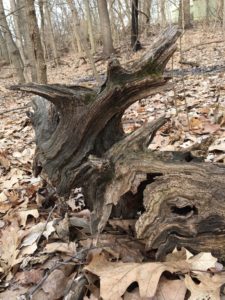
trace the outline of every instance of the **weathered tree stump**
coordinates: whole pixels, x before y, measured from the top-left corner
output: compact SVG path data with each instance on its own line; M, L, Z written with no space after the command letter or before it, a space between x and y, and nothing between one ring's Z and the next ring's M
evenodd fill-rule
M79 86L29 84L11 87L13 89L30 92L40 96L34 100L34 113L30 116L36 133L36 142L37 146L34 162L34 172L37 176L42 170L48 177L60 195L68 196L72 188L83 186L87 206L92 210L92 231L103 230L109 217L137 218L138 210L142 213L136 224L137 237L146 240L147 249L156 249L158 256L162 256L176 246L184 246L193 251L211 251L219 257L223 257L225 253L225 166L204 163L196 158L192 157L190 153L157 152L149 151L148 146L157 130L168 120L164 117L145 125L126 137L122 129L121 118L125 110L134 102L166 88L168 79L163 76L164 69L168 61L176 49L175 43L180 33L176 27L172 27L163 32L140 62L135 64L129 70L122 68L117 59L113 58L109 62L106 81L99 90L91 89Z

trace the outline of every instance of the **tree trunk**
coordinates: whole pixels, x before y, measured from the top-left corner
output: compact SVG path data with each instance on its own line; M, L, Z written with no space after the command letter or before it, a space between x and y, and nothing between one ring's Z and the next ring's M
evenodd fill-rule
M3 33L5 39L8 52L8 53L13 64L15 68L17 76L18 76L19 82L23 83L25 80L23 72L23 63L18 49L12 37L12 35L8 25L4 11L3 2L4 1L0 0L0 24L1 30Z
M148 18L145 18L145 24L144 29L145 27L144 33L146 38L148 37L151 21L151 12L152 0L145 0L144 3L144 12Z
M210 5L209 1L211 0L205 0L206 10L206 24L209 25L210 19Z
M97 82L100 84L100 80L94 61L93 57L89 49L88 43L86 39L80 32L80 26L78 20L77 12L75 7L71 0L67 0L70 6L70 8L74 17L75 24L74 24L76 28L76 36L79 41L80 48L81 46L81 51L83 50L88 58L91 65L93 71L93 75L95 76Z
M165 27L166 25L166 21L165 6L165 0L160 0L160 22L162 27Z
M44 8L44 4L47 4L43 2L45 1L43 0L39 0L38 3L40 14L40 32L41 42L43 50L43 53L45 61L47 61L48 57L47 49L46 44L46 40L45 27L45 23Z
M37 76L37 82L42 83L47 83L47 77L46 64L45 62L43 50L41 42L40 34L37 22L36 14L35 11L34 0L25 0L27 12L27 19L29 27L29 31L31 43L31 48L34 54L36 64Z
M18 10L19 18L18 18L20 33L21 31L22 38L24 45L24 49L26 60L26 64L28 64L31 80L34 82L37 82L37 74L35 58L33 50L30 36L29 31L29 26L27 21L27 17L25 4L25 0L17 0L17 5L23 9ZM27 62L28 59L28 63Z
M191 20L190 9L190 0L180 0L179 9L179 25L184 29L188 29L192 28Z
M156 250L158 257L162 257L175 246L184 246L190 250L197 251L211 251L216 255L220 257L225 254L225 222L224 218L225 210L224 198L225 188L225 166L205 163L188 153L170 152L155 152L147 149L157 130L168 121L163 117L151 123L146 124L128 136L124 135L122 128L121 119L124 112L132 103L167 88L168 79L163 76L164 68L176 49L175 43L180 33L176 27L171 27L162 33L139 63L135 63L129 70L124 69L115 58L111 59L108 65L106 82L97 90L76 86L30 84L11 87L13 89L30 92L40 96L34 102L34 113L31 117L36 134L37 145L33 168L36 176L42 171L56 188L60 195L69 196L71 189L78 187L83 187L87 207L92 210L91 224L92 232L102 231L110 217L136 218L136 229L137 237L145 240L148 249ZM49 101L54 104L59 114L50 119L48 112ZM137 212L142 212L140 218Z
M223 29L225 29L225 0L223 0Z
M150 25L151 16L151 12L152 0L145 0L144 3L144 7L143 5L144 12L147 17L145 17L145 23L149 23Z
M216 9L218 21L222 24L220 25L223 25L223 10L224 0L217 0L216 3Z
M76 42L79 56L80 55L82 55L82 47L80 38L81 38L79 33L80 27L78 17L77 11L74 2L71 0L67 0L67 2L70 8L72 14L73 20L73 29L74 35Z
M113 45L111 29L109 15L108 11L107 4L106 0L98 0L98 9L100 21L100 27L102 36L103 46L103 52L106 57L109 57L113 52L114 54L114 49Z
M132 10L131 27L131 46L132 48L135 52L141 49L141 45L139 40L138 39L138 0L131 0L132 2Z
M9 56L6 44L6 42L0 29L0 46L1 56L4 60L6 64L9 64L10 63Z
M57 67L59 64L59 59L56 46L54 34L52 24L50 12L48 3L46 1L44 4L44 9L45 15L44 13L46 20L46 24L45 28L47 29L49 40L51 46L52 54L54 61L54 62Z
M95 40L93 31L92 20L90 11L89 0L84 0L85 9L86 15L88 26L88 31L91 47L92 54L93 53L97 52L96 51Z
M30 82L28 73L29 74L27 66L27 62L25 54L23 45L22 40L21 28L19 26L19 15L17 12L17 11L19 8L18 3L15 2L15 0L10 0L10 6L11 12L15 12L13 14L13 20L15 31L15 39L18 50L19 50L22 61L24 68L24 75L26 82Z
M128 20L128 24L131 24L131 10L130 1L129 0L125 0L124 3L127 13Z

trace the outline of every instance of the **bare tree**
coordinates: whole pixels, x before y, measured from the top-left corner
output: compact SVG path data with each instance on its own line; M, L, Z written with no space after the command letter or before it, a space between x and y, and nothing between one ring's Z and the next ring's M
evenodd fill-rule
M145 21L144 32L146 38L148 34L148 30L150 26L149 26L151 22L151 12L152 0L145 0L143 6L143 11L145 15Z
M15 41L18 49L20 53L21 58L23 63L24 69L24 76L27 82L29 81L28 71L27 66L27 60L26 58L22 40L22 36L21 29L19 21L19 10L21 9L19 6L19 2L17 2L14 0L10 0L10 8L12 13L13 19L14 28L15 32Z
M35 11L34 0L25 0L26 6L27 15L27 19L29 27L29 31L31 43L31 48L33 51L35 59L36 65L37 78L37 82L42 83L47 83L47 76L46 65L41 41L40 34L37 22L36 14Z
M0 55L3 60L4 58L5 63L8 63L6 64L10 63L8 51L7 49L6 42L0 29Z
M223 27L225 30L225 0L223 0Z
M44 54L45 61L47 58L47 54L48 56L47 52L46 41L45 28L45 24L44 7L44 0L38 0L38 3L40 15L40 34L42 46Z
M209 1L211 0L205 0L206 10L206 23L209 24L210 18L210 5Z
M180 0L179 7L179 25L184 29L188 29L192 27L191 21L190 6L190 0Z
M160 0L160 22L162 27L165 27L166 23L166 19L165 8L165 0Z
M17 10L18 16L18 22L19 30L21 35L23 50L24 48L25 62L25 67L28 67L29 73L29 78L30 76L32 81L37 82L37 78L36 65L35 59L33 51L31 44L31 41L29 33L29 27L27 21L27 17L25 5L25 0L17 0L16 4L19 9Z
M139 40L138 39L138 0L131 0L132 2L132 11L131 28L131 46L133 50L133 51L137 51L141 49L141 45Z
M77 10L73 1L71 0L66 0L71 11L72 15L72 28L74 37L73 42L73 44L75 39L76 41L76 46L74 44L74 49L77 45L78 52L81 56L82 54L82 47L79 34L79 22Z
M55 40L52 23L51 18L50 10L48 2L44 2L44 12L46 23L45 21L45 26L49 39L49 40L51 47L53 57L54 61L54 62L58 67L59 61L59 59L56 46Z
M88 31L91 47L91 49L93 53L96 52L96 48L94 35L93 30L91 14L90 9L90 5L89 0L84 0L85 9L86 17L88 25Z
M111 29L109 15L108 11L107 4L106 0L98 0L98 10L99 14L101 31L102 35L103 47L103 51L105 56L108 57L113 53L114 53L114 49L113 44Z
M0 27L6 42L6 44L10 59L15 67L16 73L21 83L25 82L25 78L23 72L23 63L21 58L20 53L14 41L10 30L7 22L5 14L2 0L0 0Z

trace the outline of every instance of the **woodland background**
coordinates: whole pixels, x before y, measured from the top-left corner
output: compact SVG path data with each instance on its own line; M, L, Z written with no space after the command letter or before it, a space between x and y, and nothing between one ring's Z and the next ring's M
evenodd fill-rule
M35 136L32 128L30 94L23 91L9 90L10 86L28 83L78 85L98 89L104 84L108 61L114 58L119 59L123 67L130 66L148 52L153 42L163 30L176 24L181 28L181 35L177 42L177 50L166 66L165 76L170 76L170 88L156 93L133 104L125 112L122 119L125 133L131 134L149 122L153 122L166 114L168 121L155 134L148 149L155 151L180 151L193 150L195 155L206 162L223 166L225 162L225 85L224 81L225 59L225 0L192 0L82 0L37 0L0 0L0 197L0 299L93 299L145 299L172 300L193 299L225 299L224 257L218 257L216 239L214 248L206 243L201 247L212 250L192 253L184 248L176 249L162 260L157 261L153 252L146 251L145 244L135 236L134 224L137 218L116 218L109 220L104 232L99 235L93 234L90 226L91 212L86 205L85 198L81 188L74 189L67 199L58 195L54 186L43 176L33 177L32 163L35 152Z

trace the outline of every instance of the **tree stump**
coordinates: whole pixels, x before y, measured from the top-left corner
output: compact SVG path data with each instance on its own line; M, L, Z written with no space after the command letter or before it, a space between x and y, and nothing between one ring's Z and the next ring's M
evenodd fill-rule
M142 58L139 63L135 63L129 70L122 67L117 59L113 58L109 61L106 80L99 90L91 89L80 86L68 86L57 84L42 85L38 84L28 84L10 87L14 89L29 92L40 96L35 99L33 104L34 112L30 117L36 133L36 152L33 166L34 172L37 176L41 171L45 173L60 195L67 196L74 187L83 187L87 207L92 210L92 232L102 231L110 217L137 218L136 227L137 237L145 240L148 249L156 249L159 259L176 246L183 246L195 252L202 251L210 251L222 258L225 253L225 167L221 165L207 164L194 157L189 153L149 151L148 147L156 132L167 120L163 117L151 123L146 124L134 132L127 136L123 133L121 118L125 110L136 101L167 88L168 78L163 76L164 69L168 61L176 49L175 43L181 32L175 27L171 27L163 32L149 50ZM139 219L137 212L141 212Z

